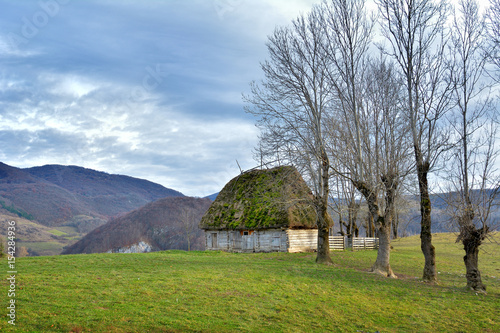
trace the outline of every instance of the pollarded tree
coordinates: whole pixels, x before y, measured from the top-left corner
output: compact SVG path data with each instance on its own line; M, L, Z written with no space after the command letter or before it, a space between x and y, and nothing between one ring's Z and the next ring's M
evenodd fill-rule
M478 291L485 291L478 265L479 247L493 229L490 213L496 198L500 191L500 175L494 171L494 161L499 152L495 145L497 130L495 115L497 111L488 96L489 87L483 84L485 77L485 67L487 59L482 51L485 40L485 20L480 16L477 2L473 0L460 0L454 14L450 52L452 56L454 69L451 73L451 78L454 85L454 97L456 102L455 115L452 124L453 132L456 142L449 159L450 164L446 178L451 186L447 200L448 208L454 228L459 230L457 241L462 243L465 251L464 261L468 288Z
M336 99L330 127L332 143L330 153L334 159L339 161L344 167L333 170L339 176L349 178L353 185L363 196L366 201L380 239L380 244L377 259L372 268L373 271L384 275L394 277L390 264L390 233L394 210L394 202L400 178L398 167L401 157L397 149L405 149L400 138L404 138L404 132L400 128L403 123L398 115L397 102L400 98L399 83L395 81L393 70L383 61L370 65L368 61L368 52L371 44L373 21L369 18L364 0L332 0L323 2L324 23L329 43L332 67L330 67L329 77ZM372 75L371 84L366 83Z
M421 247L425 260L423 275L424 280L432 282L437 280L437 272L435 262L435 249L432 244L431 223L431 206L428 175L433 169L437 160L447 146L446 132L442 127L442 120L452 104L450 100L451 94L451 84L448 80L448 69L445 56L446 46L445 24L447 18L448 6L445 0L376 0L381 16L382 32L390 46L387 53L395 59L404 78L403 82L406 92L405 116L409 124L414 154L420 197L421 223Z
M395 205L396 195L402 179L407 172L408 167L409 147L407 137L407 125L401 111L400 100L404 98L396 72L391 64L383 59L370 61L364 76L364 102L360 109L359 125L361 134L361 154L357 154L357 142L353 134L356 123L352 117L335 117L336 121L332 121L332 139L335 143L332 153L349 170L342 175L349 178L353 184L366 200L370 214L370 218L373 222L379 238L379 247L376 261L372 267L372 271L389 277L395 277L390 266L390 247L391 229L395 216ZM357 170L364 170L361 175Z
M324 30L321 25L320 18L321 10L315 6L311 12L294 20L292 26L277 28L269 38L267 45L270 59L261 65L265 78L260 84L251 83L251 95L245 97L247 104L246 111L258 117L258 125L262 131L259 149L264 156L273 156L275 161L279 160L282 163L291 163L303 172L307 172L314 192L314 204L317 214L318 236L317 263L332 263L329 252L329 231L331 219L328 214L329 181L330 175L330 162L325 145L325 117L331 97L331 88L327 79L329 63L325 45L327 41Z
M372 157L369 170L374 174L371 178L377 181L380 188L381 198L377 214L372 213L380 243L376 263L372 266L373 271L390 275L391 270L389 266L391 230L397 218L396 213L396 201L403 181L410 169L409 154L411 145L407 135L408 127L402 111L401 102L404 98L404 92L401 88L400 80L393 64L383 59L373 61L370 65L370 70L366 78L367 88L365 102L366 115L372 129L368 134L369 139L366 143L366 154ZM376 207L372 207L369 211L374 211Z

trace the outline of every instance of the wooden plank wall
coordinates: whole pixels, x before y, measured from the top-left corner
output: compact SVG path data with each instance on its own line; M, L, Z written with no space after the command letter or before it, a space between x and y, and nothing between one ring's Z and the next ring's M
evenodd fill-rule
M307 252L316 251L317 247L317 237L318 233L317 230L310 230L302 229L294 230L291 229L287 230L288 242L288 252L292 253L297 252Z
M213 231L205 230L206 250L220 250L234 252L309 252L317 250L317 230L303 230L305 229L293 230L270 229L264 230L249 231L247 236L240 231L229 231L223 230ZM366 250L378 248L378 238L357 237L353 239L352 244L346 237L340 236L329 236L330 250L344 250L352 247L353 250ZM216 239L217 245L213 248L214 234L217 234Z
M215 231L210 230L206 230L205 232L206 248L208 250L222 250L226 251L230 249L230 244L229 235L228 231L221 230ZM217 243L217 246L213 247L214 239L214 234L217 234L215 242Z
M287 245L287 241L286 232L280 229L269 229L267 230L257 230L253 233L254 237L255 245L255 252L286 252Z
M288 238L285 230L277 229L269 229L267 230L250 230L246 231L234 230L206 230L205 234L206 250L220 250L234 252L287 252L287 242Z

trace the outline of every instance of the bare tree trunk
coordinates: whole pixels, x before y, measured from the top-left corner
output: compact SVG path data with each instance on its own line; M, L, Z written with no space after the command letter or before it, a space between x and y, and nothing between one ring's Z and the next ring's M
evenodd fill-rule
M322 191L321 196L317 197L316 202L317 202L318 222L318 241L316 262L320 264L334 264L330 256L329 239L329 230L331 226L330 223L331 219L328 213L329 184L329 172L330 166L328 158L324 149L322 152L321 183Z
M368 213L366 220L367 226L366 228L367 232L367 237L374 237L375 231L374 233L374 229L373 216L370 214L372 213Z
M354 196L350 199L348 210L348 212L349 228L351 237L359 237L359 229L356 222L357 220L357 215L359 208L359 204L356 203Z
M379 246L376 260L371 270L375 273L388 277L396 278L390 266L390 230L391 222L386 220L386 216L382 216L379 212L379 207L377 201L377 194L372 190L363 182L355 182L356 188L362 193L366 200L372 217L376 221L375 225L378 230L379 235ZM388 199L389 205L391 199ZM386 194L390 196L390 193Z
M481 279L481 275L478 266L478 261L479 245L476 239L472 239L472 236L471 239L463 239L464 249L467 254L463 257L466 268L466 272L467 286L472 289L476 291L480 291L485 292L487 288L483 284Z
M396 278L390 266L390 235L391 225L388 221L384 221L384 217L379 217L379 221L376 224L380 226L378 230L379 246L376 260L371 269L372 272L389 277Z
M317 252L316 263L321 264L333 264L333 262L330 256L329 243L329 232L328 227L320 226L318 224L318 241Z
M393 239L397 239L399 235L398 236L399 220L399 215L394 208L394 217L392 221L392 235Z
M466 254L463 259L466 269L466 273L467 287L475 291L482 292L486 292L486 286L482 282L481 275L478 266L478 260L479 248L488 233L488 227L484 227L478 230L474 225L471 224L467 227L463 227L460 235L457 241L461 240Z
M346 235L343 230L343 225L344 223L342 219L342 216L340 216L339 221L339 225L340 231L337 233L340 234L341 236L345 236Z
M424 262L423 279L424 281L435 282L437 281L437 276L435 258L435 248L432 244L431 221L431 204L428 185L428 177L429 164L422 162L417 149L416 150L417 165L418 173L418 178L421 203L420 201L421 213L421 232L420 236L421 240L421 249L424 255L425 263Z
M372 271L388 277L396 278L390 266L390 239L392 222L394 218L394 208L395 200L398 184L396 175L392 173L380 177L385 187L385 211L384 216L379 216L376 224L378 231L379 243L379 247L376 261L372 267Z

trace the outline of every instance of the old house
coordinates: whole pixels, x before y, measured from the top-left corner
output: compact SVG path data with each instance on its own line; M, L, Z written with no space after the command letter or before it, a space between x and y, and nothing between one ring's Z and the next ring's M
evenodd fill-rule
M235 252L300 252L317 250L317 240L316 213L311 204L313 197L310 190L298 171L294 167L286 166L282 166L271 169L265 170L254 170L243 173L233 179L224 187L201 220L200 228L205 230L206 250L221 250Z

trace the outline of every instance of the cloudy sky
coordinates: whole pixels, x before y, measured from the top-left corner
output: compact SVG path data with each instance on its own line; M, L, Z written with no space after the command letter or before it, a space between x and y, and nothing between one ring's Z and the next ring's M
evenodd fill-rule
M76 165L116 174L123 174L150 180L192 196L204 196L219 191L224 184L239 173L236 159L243 169L255 167L251 149L256 145L258 132L253 118L244 112L242 94L249 91L249 81L261 78L260 63L267 57L265 41L276 25L286 25L299 14L306 12L320 0L149 0L137 1L85 0L58 0L24 1L0 0L0 161L16 167L28 167L49 164Z

